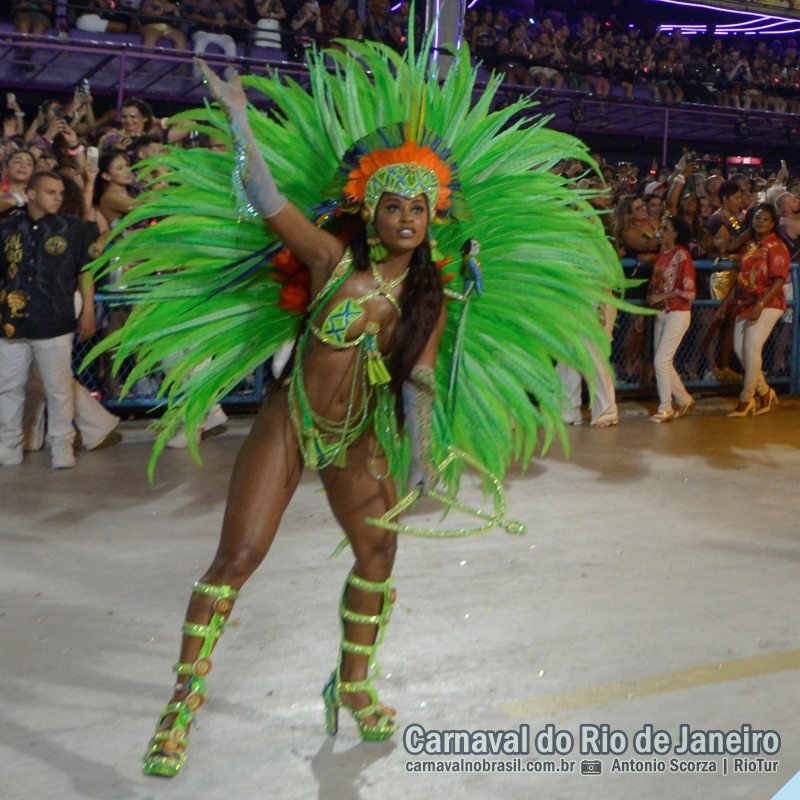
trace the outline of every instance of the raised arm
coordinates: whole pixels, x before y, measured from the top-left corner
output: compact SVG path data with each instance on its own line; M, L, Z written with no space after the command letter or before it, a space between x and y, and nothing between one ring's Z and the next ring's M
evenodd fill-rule
M279 239L314 273L321 273L324 277L338 263L344 251L342 243L332 235L318 228L295 206L280 193L267 164L261 154L247 119L247 99L239 77L235 75L231 81L222 81L202 60L196 59L197 63L203 74L211 92L226 112L229 118L234 144L237 167L247 201Z

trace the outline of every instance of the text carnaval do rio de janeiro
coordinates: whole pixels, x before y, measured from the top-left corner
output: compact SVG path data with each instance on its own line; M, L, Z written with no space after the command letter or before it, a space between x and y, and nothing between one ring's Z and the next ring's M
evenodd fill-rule
M725 731L694 728L687 724L681 724L675 736L648 723L630 736L625 732L605 724L581 724L577 738L571 731L557 729L554 724L547 724L531 738L530 725L524 724L515 729L497 730L448 730L426 729L420 724L411 724L406 727L403 738L404 749L411 755L526 755L531 753L531 742L539 755L565 755L573 752L577 746L581 755L620 755L632 748L634 752L644 755L745 755L758 754L773 755L781 749L781 737L776 731L754 729L750 724L742 724L739 728Z

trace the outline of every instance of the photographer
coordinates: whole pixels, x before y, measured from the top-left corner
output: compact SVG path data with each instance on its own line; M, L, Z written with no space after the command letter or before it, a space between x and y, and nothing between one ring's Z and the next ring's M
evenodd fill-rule
M70 119L69 115L75 100L66 108L58 99L47 99L39 106L36 117L32 120L24 135L24 141L27 147L37 147L39 151L46 151L57 133L61 132L69 123Z
M93 101L88 80L84 80L75 88L73 100L70 106L72 110L70 125L79 136L83 137L88 135L95 127L97 123L94 111Z
M688 193L696 197L705 195L704 185L706 176L699 170L697 154L691 151L684 154L678 162L674 172L669 179L669 186L665 200L666 209L670 216L677 215L682 198Z
M686 57L683 75L677 79L684 94L685 102L713 105L715 101L713 90L713 80L711 74L711 70L701 49L692 47Z
M293 60L302 61L305 56L305 50L313 45L314 38L321 36L323 29L318 0L306 0L291 21L290 26L293 33L293 43L289 55Z
M55 146L57 141L64 151L71 150L70 155L75 155L82 145L79 137L72 125L72 117L68 115L61 104L55 101L47 101L40 109L40 114L34 122L29 130L35 126L38 120L44 118L46 121L36 127L36 132L29 145L30 149L37 161L37 168L42 169L41 161L45 160L50 161L56 159ZM52 168L55 164L48 164L47 168Z

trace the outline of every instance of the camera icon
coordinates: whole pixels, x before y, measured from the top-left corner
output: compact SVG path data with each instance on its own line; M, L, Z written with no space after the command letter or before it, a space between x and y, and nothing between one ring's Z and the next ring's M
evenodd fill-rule
M602 774L602 762L599 760L582 760L580 765L581 775L598 775Z

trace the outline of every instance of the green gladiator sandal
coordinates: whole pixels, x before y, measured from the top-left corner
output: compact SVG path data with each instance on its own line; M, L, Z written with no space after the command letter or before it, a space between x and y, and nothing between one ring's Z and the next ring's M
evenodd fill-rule
M322 693L325 706L325 725L329 734L334 735L338 730L338 710L343 707L354 717L362 740L378 741L390 738L398 728L392 715L388 714L378 701L378 694L371 684L381 671L374 657L384 638L386 626L390 618L394 597L391 578L383 582L371 582L354 575L351 571L347 578L341 600L340 613L342 628L342 641L337 667L324 687ZM364 615L351 610L346 605L348 585L362 591L378 593L384 597L381 612L376 615ZM367 675L365 679L353 682L343 681L341 675L343 657L345 653L366 656L368 660ZM353 624L377 626L375 641L370 645L354 643L346 639L346 626L348 622ZM366 692L371 702L363 709L354 709L341 700L341 694ZM367 725L365 720L374 716L378 718L377 724Z
M172 667L179 677L175 688L177 692L185 693L183 699L170 702L165 708L158 721L155 734L151 739L143 761L143 774L174 777L185 763L189 729L197 710L205 703L206 691L205 677L211 670L210 655L223 632L226 621L239 592L228 585L214 585L197 582L193 586L194 593L215 598L211 610L211 617L207 625L185 622L182 628L184 635L202 638L203 642L196 661L187 663L178 662ZM169 727L162 727L171 716L172 720Z

